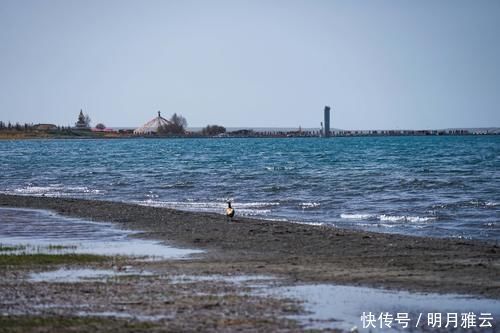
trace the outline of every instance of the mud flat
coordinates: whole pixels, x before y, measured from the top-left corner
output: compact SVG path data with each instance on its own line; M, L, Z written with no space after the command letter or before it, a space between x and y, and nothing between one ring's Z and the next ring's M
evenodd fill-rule
M34 326L67 331L97 327L96 331L119 329L125 331L190 331L194 330L213 331L255 330L302 331L309 327L296 319L305 312L303 304L289 293L279 291L291 286L338 285L373 287L422 293L431 292L435 294L452 293L490 299L485 310L497 311L500 297L500 249L497 244L457 239L438 239L363 232L329 227L239 218L230 224L222 215L195 213L113 202L58 198L0 195L0 207L46 209L71 217L106 223L112 222L124 229L142 231L132 236L166 243L180 248L204 250L191 257L175 260L139 260L122 256L109 259L95 258L90 262L75 262L69 253L56 264L38 264L28 260L23 266L0 262L6 269L0 270L1 293L0 327L7 327L7 331L35 331ZM330 324L343 319L320 316L327 325L310 325L317 328L349 327ZM60 271L69 276L69 281L43 279ZM96 269L88 278L79 276L88 269Z
M169 241L177 246L209 250L202 259L175 263L192 269L239 271L258 274L281 274L298 281L309 282L332 282L355 285L379 286L420 291L452 292L500 298L500 247L496 244L457 239L440 239L373 233L318 226L238 218L236 222L228 223L222 215L195 213L112 202L54 198L0 195L0 206L49 209L64 215L85 218L93 221L114 222L125 228L147 231L140 237Z

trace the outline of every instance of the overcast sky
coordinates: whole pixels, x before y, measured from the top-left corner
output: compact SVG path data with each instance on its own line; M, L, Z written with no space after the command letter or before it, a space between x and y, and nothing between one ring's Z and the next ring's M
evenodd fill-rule
M73 124L81 108L92 117L93 126L100 121L108 126L139 126L156 115L158 109L167 117L176 112L185 116L190 126L216 124L233 127L319 127L324 105L332 105L332 127L348 129L402 129L500 126L500 0L443 1L328 1L312 0L298 1L248 0L214 1L36 0L0 0L0 120L13 122Z

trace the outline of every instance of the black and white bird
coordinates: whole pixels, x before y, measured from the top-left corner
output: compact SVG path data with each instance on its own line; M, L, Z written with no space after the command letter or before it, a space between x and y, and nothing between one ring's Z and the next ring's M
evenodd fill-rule
M233 218L235 214L235 210L231 207L231 203L232 202L228 201L228 206L225 211L226 213L226 217L230 219L232 221Z

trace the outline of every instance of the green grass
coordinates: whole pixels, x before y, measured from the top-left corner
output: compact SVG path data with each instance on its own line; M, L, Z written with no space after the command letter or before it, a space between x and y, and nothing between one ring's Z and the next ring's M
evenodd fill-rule
M24 250L26 249L26 246L24 245L14 245L10 246L8 245L4 245L0 244L0 252L8 252Z
M24 245L8 245L0 244L0 255L2 251L3 252L16 252L17 254L40 253L53 251L76 250L78 246L74 245L59 245L55 244L43 245L32 245L28 244Z
M39 265L75 264L84 264L104 261L109 259L109 257L86 254L46 254L36 253L34 254L0 254L0 267L7 266L16 266Z
M70 317L50 316L46 317L34 316L0 316L0 333L9 332L15 333L46 332L127 332L146 332L159 326L157 323L139 322L108 318L82 317Z
M77 248L77 246L75 245L55 245L49 244L46 248L49 250L53 251L54 250L62 250L73 249L73 250Z

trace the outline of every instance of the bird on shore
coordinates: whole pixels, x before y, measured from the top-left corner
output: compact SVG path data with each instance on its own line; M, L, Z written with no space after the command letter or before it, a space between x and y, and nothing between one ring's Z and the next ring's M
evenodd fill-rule
M231 203L232 202L228 201L228 206L225 211L226 213L226 217L230 219L232 221L233 218L235 214L235 210L231 207Z

